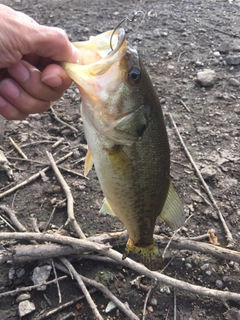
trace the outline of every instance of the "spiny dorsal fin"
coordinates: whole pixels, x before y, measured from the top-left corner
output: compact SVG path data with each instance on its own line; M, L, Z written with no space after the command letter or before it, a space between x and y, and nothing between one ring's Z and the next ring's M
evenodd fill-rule
M91 151L88 149L86 156L85 163L84 171L84 175L87 176L87 175L92 168L93 164L93 159Z
M173 229L177 229L183 226L185 220L185 216L183 206L180 199L175 190L171 182L170 183L168 193L165 202L164 206L159 216L161 220L163 220L169 227Z
M104 214L108 214L114 216L115 216L115 215L109 203L106 198L104 198L102 207L101 208L99 212Z

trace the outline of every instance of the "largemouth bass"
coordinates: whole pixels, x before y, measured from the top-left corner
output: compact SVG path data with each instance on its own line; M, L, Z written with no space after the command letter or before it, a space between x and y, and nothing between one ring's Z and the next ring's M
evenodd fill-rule
M184 213L182 204L173 187L170 180L170 153L168 139L161 108L156 92L139 56L139 52L127 42L124 29L119 27L115 32L109 31L93 37L86 41L73 43L79 50L79 64L63 63L64 69L75 82L80 91L82 99L81 111L88 148L85 165L85 173L87 174L93 163L105 198L100 212L114 214L122 221L128 232L129 238L125 251L126 255L138 256L140 261L150 268L156 268L160 260L160 255L157 247L153 239L153 233L156 222L158 216L173 229L179 228L184 222Z

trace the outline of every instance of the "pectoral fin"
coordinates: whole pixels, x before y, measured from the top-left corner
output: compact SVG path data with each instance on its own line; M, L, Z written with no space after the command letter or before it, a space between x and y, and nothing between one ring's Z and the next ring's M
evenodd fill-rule
M115 216L115 215L109 203L106 198L104 198L102 207L101 208L99 212L104 214L108 214L114 216Z
M163 220L169 227L173 229L177 229L181 227L184 223L185 219L185 216L183 206L180 199L175 190L171 182L170 183L168 193L165 202L164 206L159 216L161 220Z
M93 164L93 159L91 151L88 149L85 161L84 174L86 177L87 175L92 168Z
M123 149L123 146L119 145L115 145L111 148L104 148L108 156L108 158L111 164L111 167L121 175L123 176L129 173L132 169L132 165L131 161Z

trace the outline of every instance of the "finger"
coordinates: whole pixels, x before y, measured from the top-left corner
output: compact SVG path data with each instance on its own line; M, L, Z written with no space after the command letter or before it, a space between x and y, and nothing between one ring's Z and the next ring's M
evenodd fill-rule
M8 120L21 120L25 119L28 115L21 112L11 104L3 97L0 94L0 114L5 118Z
M31 42L27 43L24 54L34 53L42 57L47 57L53 60L58 61L64 61L76 63L79 57L79 52L77 48L70 42L65 31L59 28L43 26L39 25L30 25L31 29L35 28L34 32L34 36ZM33 30L30 31L33 32Z
M43 112L48 109L50 105L50 101L45 101L34 97L30 95L17 84L14 80L7 78L0 82L0 94L5 101L7 101L7 105L10 105L17 109L18 109L19 113L27 114L34 113L39 113ZM9 115L7 109L6 111L6 106L2 106L4 114L2 115L8 119L13 119L12 113L13 113L12 109L9 110Z
M53 64L45 68L42 75L40 71L26 61L20 61L7 69L12 78L30 95L37 99L48 101L54 101L59 99L63 93L71 84L71 80L65 72L59 65Z

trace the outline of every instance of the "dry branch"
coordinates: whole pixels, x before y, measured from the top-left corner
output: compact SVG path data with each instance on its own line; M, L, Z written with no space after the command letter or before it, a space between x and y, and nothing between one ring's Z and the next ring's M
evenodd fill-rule
M57 282L59 281L67 278L67 276L62 276L58 278L56 278L53 280L39 284L25 287L21 287L14 290L1 293L0 294L0 298L4 297L5 296L13 296L18 294L22 292L27 292L40 287L43 285L47 285L46 286Z
M30 245L19 245L0 251L0 264L9 261L16 263L20 263L53 258L63 256L79 256L84 259L97 259L96 255L82 255L86 249L78 246L61 245L53 243L48 244ZM169 248L180 250L184 250L200 252L204 254L209 254L218 259L233 261L240 263L240 252L201 242L198 242L182 238L176 238L171 241ZM165 248L169 241L169 237L154 235L155 240L161 248ZM116 235L112 234L110 240L112 246L117 245L123 241L120 237L122 233L116 232ZM110 236L106 234L105 238L101 235L93 237L95 241L99 243L103 242L108 243ZM104 262L109 262L108 258L99 256L98 259ZM3 233L3 237L6 241L9 239L8 235L13 233ZM92 240L92 237L87 239ZM15 233L17 236L19 233ZM1 239L1 233L0 235L0 241ZM15 238L11 236L11 239Z
M80 227L75 218L74 213L73 205L74 203L73 197L69 186L68 185L57 167L57 166L52 155L52 154L47 151L48 152L46 152L50 162L51 166L54 171L55 174L65 193L67 200L67 207L68 219L66 223L66 225L69 223L77 234L79 238L84 239L86 238Z
M96 281L85 277L81 275L80 277L82 278L82 279L86 284L94 287L100 291L107 297L112 301L113 301L118 308L128 317L132 320L139 320L139 318L131 311L129 307L128 307L123 303L115 296L111 293L111 291L107 289L104 285ZM66 272L68 271L60 265L56 263L56 267L60 269L61 271Z
M83 293L84 294L87 301L92 310L94 315L97 320L103 320L103 319L98 310L96 305L92 299L92 298L83 281L81 277L72 265L66 258L63 257L59 259L63 264L69 271L73 276L77 282Z
M76 239L62 236L45 234L29 233L0 233L0 240L12 239L25 240L34 240L40 242L53 242L67 245L73 247L78 247L83 249L89 251L97 252L103 255L116 261L120 264L152 279L156 279L161 282L174 287L181 290L188 291L192 293L210 297L217 299L221 301L229 300L233 300L240 303L240 294L231 292L221 291L216 290L198 286L180 280L174 279L168 276L162 274L158 272L149 270L144 266L136 262L129 258L122 260L122 254L110 248L106 245L95 243L86 239ZM239 256L240 254L239 252L235 253Z
M50 310L40 315L33 319L36 320L42 320L47 318L64 309L73 305L79 301L84 299L85 297L86 296L82 295L78 297L77 298L70 301L66 303L62 304L57 307ZM90 289L89 291L91 294L95 292L97 290L95 289Z

